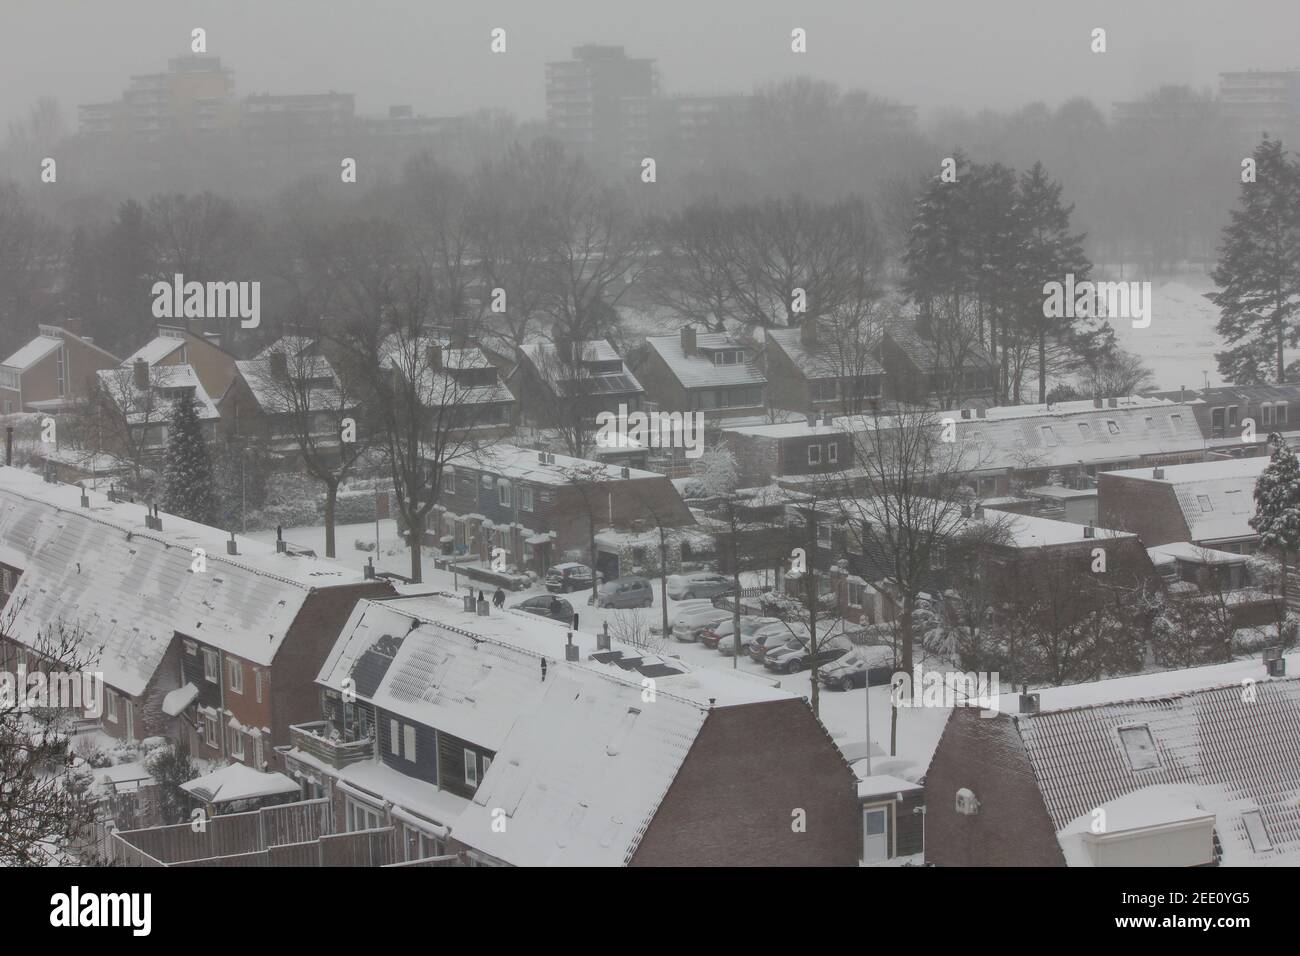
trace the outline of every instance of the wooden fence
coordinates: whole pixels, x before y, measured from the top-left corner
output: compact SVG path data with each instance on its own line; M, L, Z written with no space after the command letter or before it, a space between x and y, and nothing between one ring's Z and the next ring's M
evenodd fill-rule
M175 865L221 858L253 857L272 848L317 840L331 831L331 811L328 799L321 799L281 805L243 813L220 815L208 819L197 832L192 823L115 832L111 842L114 862L138 866ZM220 865L265 865L265 863L224 863Z

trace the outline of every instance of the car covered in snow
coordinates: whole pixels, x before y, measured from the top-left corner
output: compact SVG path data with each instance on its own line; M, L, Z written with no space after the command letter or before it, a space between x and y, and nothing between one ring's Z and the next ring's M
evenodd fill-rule
M666 586L668 596L674 600L683 600L714 597L723 594L734 593L735 587L731 578L715 572L702 571L685 574L675 574L667 577Z
M698 641L705 646L716 649L729 656L734 650L735 642L733 638L734 614L729 614L726 618L713 627L699 631ZM742 648L747 646L749 642L761 629L776 626L783 626L778 618L742 615L740 619L740 644Z
M763 662L765 669L787 674L794 674L813 667L826 665L848 654L852 647L844 637L831 637L819 638L816 654L812 653L811 642L808 638L799 638L780 647L774 648L765 655Z
M567 562L550 567L546 573L545 584L547 590L553 593L565 593L580 590L589 590L592 585L592 573L590 568L586 565L574 562Z
M599 585L596 592L596 606L603 608L625 609L634 608L646 608L653 605L654 594L651 582L643 577L629 576L606 582Z
M818 674L819 683L828 688L848 691L861 686L879 686L889 684L894 670L894 652L892 647L883 645L858 646L848 653L821 668Z
M695 608L678 613L672 626L672 635L676 640L684 642L695 642L704 629L716 626L725 619L732 616L733 611L708 605L703 607Z
M572 624L574 610L570 602L553 595L540 595L512 605L512 609L548 618L566 624Z

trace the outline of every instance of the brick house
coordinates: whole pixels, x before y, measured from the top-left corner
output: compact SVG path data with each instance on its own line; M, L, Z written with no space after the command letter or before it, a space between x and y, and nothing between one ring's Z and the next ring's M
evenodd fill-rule
M1161 398L1184 404L1191 412L1206 441L1207 449L1223 451L1237 457L1269 454L1268 435L1275 431L1292 441L1300 438L1300 385L1277 385L1225 386L1197 389L1182 389L1150 393L1150 397ZM1244 437L1247 419L1254 423L1254 438L1249 440Z
M201 434L209 442L217 437L220 412L192 365L184 364L160 364L150 367L145 359L137 358L130 364L97 372L97 414L107 416L108 426L95 429L100 450L124 458L129 458L133 446L147 459L162 455L167 445L169 427L175 402L187 398L194 400ZM128 443L126 429L131 435Z
M91 666L102 673L108 692L101 727L110 735L133 741L159 735L188 740L196 757L236 759L255 767L274 758L272 745L289 743L289 725L319 713L313 681L338 629L358 599L393 593L390 584L370 581L334 562L314 560L165 514L147 517L145 508L5 467L0 473L0 564L14 581L0 620L0 637L9 653L37 651L52 627L80 628L83 641L103 648Z
M1266 456L1103 472L1098 478L1098 520L1110 527L1122 528L1136 532L1148 548L1183 541L1220 551L1248 554L1258 549L1259 535L1248 523L1255 513L1254 488L1259 477L1270 461Z
M1270 678L1257 659L1041 690L1031 695L1003 695L996 715L984 717L976 706L953 708L926 774L927 859L942 866L1127 866L1296 865L1300 860L1300 813L1293 798L1300 787L1300 762L1295 759L1296 740L1300 738L1300 678ZM1293 668L1300 660L1294 653L1285 662Z
M788 476L822 475L829 471L846 471L853 467L853 448L849 431L851 419L833 419L827 412L821 416L811 415L784 423L739 424L724 426L720 432L720 443L732 451L741 484L752 486L764 485Z
M552 425L555 418L575 415L593 423L597 414L606 411L618 415L621 407L630 412L640 409L644 390L614 347L606 339L572 343L535 342L520 348L518 361L505 380L515 398L521 419L529 423L546 427ZM563 355L561 349L572 350Z
M68 318L62 326L40 324L38 335L0 363L0 412L7 415L22 412L55 412L65 409L77 400L89 398L96 371L119 365L118 359L80 334L81 320Z
M638 532L654 526L656 518L669 528L693 524L693 518L670 479L661 474L495 443L444 467L442 494L430 523L445 553L471 553L489 561L495 548L505 548L507 563L543 574L551 564L564 560L590 561L590 534L605 528Z
M256 358L236 362L237 375L226 392L216 403L220 418L220 433L227 439L255 438L266 442L274 452L292 458L300 449L298 432L305 416L312 445L327 455L339 448L341 420L347 417L355 419L359 408L358 397L344 389L330 363L324 356L306 352L277 351L274 344Z
M124 368L135 368L138 360L143 360L147 367L189 366L206 394L214 400L223 396L237 375L235 356L220 346L220 335L213 333L200 333L185 325L173 325L159 324L155 337L121 362Z
M502 382L500 369L482 349L459 339L455 341L430 334L408 339L392 334L380 346L380 371L385 374L417 378L416 388L426 406L446 408L454 427L465 429L477 438L486 439L498 438L510 434L513 424L515 398Z
M884 399L885 371L871 350L852 341L845 341L814 320L807 320L796 329L771 329L766 331L762 359L768 383L768 400L773 407L817 414L860 414Z
M477 615L445 595L359 603L320 674L324 720L296 729L295 746L285 753L285 766L313 796L328 796L349 830L392 824L401 827L408 860L462 851L473 864L530 866L855 865L860 847L854 774L802 699L767 684L708 669L685 670L669 661L511 611Z
M655 403L659 410L671 412L703 411L707 420L763 414L767 403L766 378L746 345L729 335L721 333L700 333L688 324L675 336L648 336L644 353L634 366L634 371L645 389L647 399Z
M890 400L912 404L927 404L941 407L954 401L992 403L995 396L995 367L988 353L977 343L965 341L946 343L928 335L924 319L900 319L886 323L880 338L877 357L885 372Z

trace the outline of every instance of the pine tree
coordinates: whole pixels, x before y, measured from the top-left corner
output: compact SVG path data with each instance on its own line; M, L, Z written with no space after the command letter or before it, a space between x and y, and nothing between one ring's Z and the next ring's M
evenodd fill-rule
M217 513L213 467L201 431L196 401L191 395L175 401L170 421L164 473L165 489L162 504L163 510L191 520L207 524L214 523Z
M1279 384L1286 381L1285 346L1295 346L1300 338L1300 186L1300 162L1288 160L1279 140L1265 140L1254 150L1255 181L1242 183L1238 207L1232 211L1230 224L1224 230L1218 265L1211 275L1220 291L1206 295L1221 311L1217 329L1231 347L1216 356L1220 373L1236 384L1262 384L1274 376Z
M1287 583L1287 561L1289 553L1300 547L1300 467L1294 453L1278 433L1272 433L1268 440L1274 447L1270 463L1260 475L1255 488L1256 514L1250 521L1250 526L1260 534L1262 547L1274 549L1281 555L1282 565L1281 573L1283 597L1285 602Z

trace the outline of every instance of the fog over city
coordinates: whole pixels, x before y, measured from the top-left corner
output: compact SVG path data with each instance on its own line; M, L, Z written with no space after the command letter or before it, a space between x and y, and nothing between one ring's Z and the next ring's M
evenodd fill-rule
M238 894L268 912L376 927L353 880L266 879L267 867L840 867L880 922L1071 917L1069 928L1240 928L1279 912L1267 874L1300 864L1300 460L1300 4L1281 0L824 2L323 0L7 0L0 10L0 862L56 876L50 927L127 926L138 936L198 927L178 895L210 902L203 870L242 869ZM1207 892L1188 911L1182 875L1065 892L1048 877L1014 890L977 872L986 868L1193 867ZM116 898L57 876L62 867L136 867L144 890ZM902 867L970 870L958 892L935 891ZM803 913L751 905L746 886L726 920ZM432 882L403 873L382 918ZM1265 873L1230 885L1220 868Z

